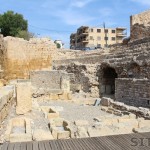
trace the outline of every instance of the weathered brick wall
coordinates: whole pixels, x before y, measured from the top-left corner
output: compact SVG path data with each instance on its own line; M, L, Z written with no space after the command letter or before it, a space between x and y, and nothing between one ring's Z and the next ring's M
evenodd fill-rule
M146 79L131 79L123 78L121 79L116 79L116 86L115 91L116 89L115 96L116 100L124 103L128 105L140 107L146 107L150 108L150 80Z
M51 41L47 39L33 39L29 41L24 40L22 39L10 37L6 37L5 39L4 37L4 42L6 51L4 67L5 68L4 71L5 79L10 80L8 79L13 79L20 78L25 79L29 78L29 71L34 70L41 70L45 68L47 69L51 69L51 63L52 59L51 56L54 51L56 51L56 45Z
M134 15L130 17L130 21L131 27L130 26L131 30L131 40L142 39L140 38L149 37L150 35L150 10L146 11L142 13L135 15Z

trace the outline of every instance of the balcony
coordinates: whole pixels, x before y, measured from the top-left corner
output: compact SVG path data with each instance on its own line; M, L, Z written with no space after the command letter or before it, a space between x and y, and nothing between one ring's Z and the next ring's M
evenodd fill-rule
M127 36L126 33L123 33L119 32L121 33L116 33L116 36L119 37L126 37Z

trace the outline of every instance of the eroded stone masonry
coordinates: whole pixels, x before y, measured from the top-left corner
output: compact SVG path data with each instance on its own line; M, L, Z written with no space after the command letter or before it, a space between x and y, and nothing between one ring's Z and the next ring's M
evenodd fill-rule
M26 41L22 39L10 37L4 37L0 34L0 128L0 143L9 142L39 141L44 140L79 138L101 136L131 133L150 132L150 29L150 11L131 16L131 33L130 40L116 45L112 45L108 48L91 51L69 50L58 50L53 42L49 39L43 38L39 39L37 38Z

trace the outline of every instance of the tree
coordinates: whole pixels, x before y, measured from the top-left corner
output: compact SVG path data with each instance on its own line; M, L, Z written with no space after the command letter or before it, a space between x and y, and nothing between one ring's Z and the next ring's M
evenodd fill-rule
M27 19L26 21L23 17L23 15L16 13L15 13L12 11L7 11L7 12L1 15L0 16L0 23L1 33L5 36L12 36L16 37L19 33L21 31L26 31L27 33L28 29L28 24Z
M30 40L28 39L32 38L36 36L32 33L24 30L20 31L19 31L17 35L16 36L16 37L23 38L26 40Z
M58 43L56 43L57 48L60 49L61 47L62 46Z

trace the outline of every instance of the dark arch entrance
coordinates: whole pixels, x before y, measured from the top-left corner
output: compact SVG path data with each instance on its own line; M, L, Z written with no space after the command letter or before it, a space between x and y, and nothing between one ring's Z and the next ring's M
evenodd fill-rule
M101 97L102 97L102 96L114 98L115 90L115 78L118 78L118 76L114 68L108 67L104 68L102 70L102 76L100 86L101 86L100 90L101 94L100 93Z

